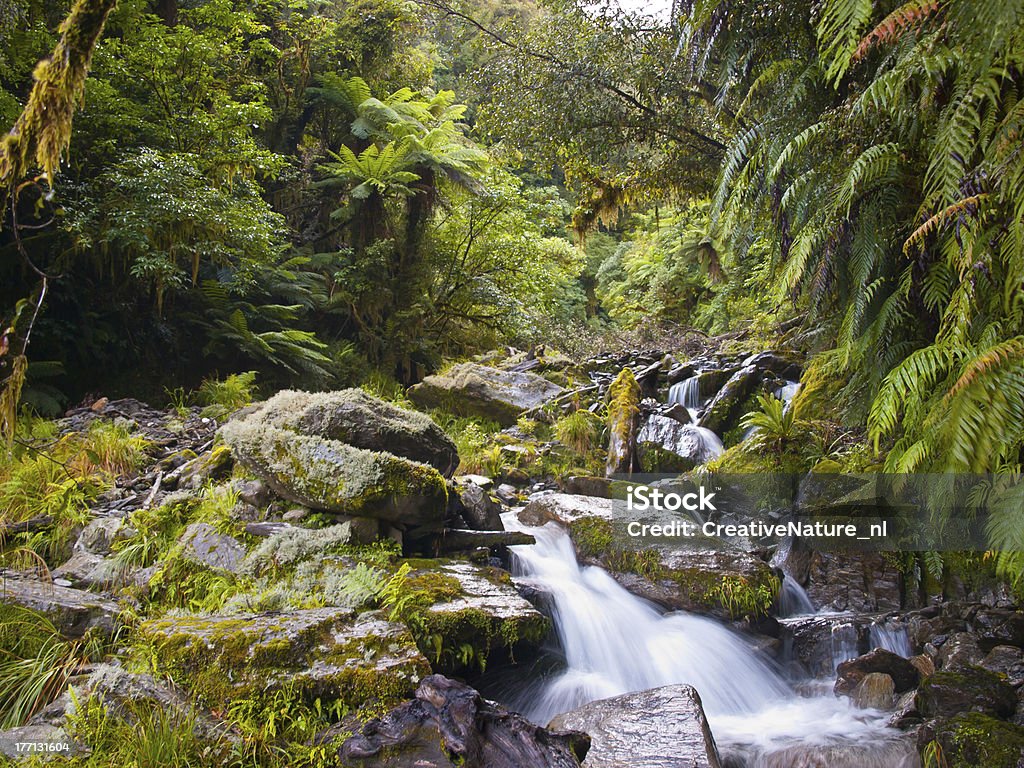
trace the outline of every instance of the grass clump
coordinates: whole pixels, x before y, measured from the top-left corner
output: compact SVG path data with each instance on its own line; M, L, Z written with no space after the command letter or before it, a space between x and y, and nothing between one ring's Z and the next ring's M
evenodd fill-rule
M0 604L0 730L21 726L66 690L70 679L81 672L88 663L103 657L104 643L98 636L90 633L77 640L66 639L47 616L24 607L10 604Z
M204 407L200 415L208 418L221 419L233 412L252 403L256 394L256 371L249 371L230 375L224 379L206 378L200 385L195 397L198 404Z
M560 442L574 452L577 456L585 458L593 449L601 447L604 425L603 421L596 415L587 410L578 410L558 420L554 426L555 435Z

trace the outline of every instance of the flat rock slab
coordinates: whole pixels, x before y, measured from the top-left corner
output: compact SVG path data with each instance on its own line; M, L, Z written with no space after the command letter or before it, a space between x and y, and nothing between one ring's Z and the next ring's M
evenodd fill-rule
M284 613L219 617L183 616L143 622L138 631L152 646L156 655L176 682L195 691L211 708L248 695L258 695L286 684L302 689L307 695L331 701L339 699L355 709L376 698L394 702L411 696L420 680L430 673L430 667L405 626L387 620L378 612L356 615L344 608L319 608Z
M246 548L236 539L228 535L219 533L212 524L199 522L190 524L180 538L183 548L183 557L210 568L225 570L233 573L238 571L246 554Z
M117 601L86 591L8 574L0 574L0 601L22 606L39 612L47 616L62 634L68 637L81 637L88 630L95 629L108 637L114 630L116 617L120 610Z
M721 768L722 764L697 691L688 685L672 685L593 702L554 718L548 727L553 730L569 730L586 732L591 738L591 747L583 764L584 768Z
M539 526L552 521L568 526L580 519L594 517L611 520L613 516L613 499L582 495L552 492L541 492L530 497L528 503L518 514L519 520L526 525Z
M563 393L564 389L542 377L531 373L502 370L475 363L460 363L444 373L429 376L409 390L409 397L417 406L425 408L443 408L458 415L483 417L507 426L513 425L522 413L539 407Z

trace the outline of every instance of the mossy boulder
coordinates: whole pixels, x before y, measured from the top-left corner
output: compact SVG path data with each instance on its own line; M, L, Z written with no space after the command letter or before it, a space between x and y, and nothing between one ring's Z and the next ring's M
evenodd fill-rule
M405 442L387 436L399 434L397 409L379 400L373 403L387 427L373 433L367 420L362 431L354 429L354 412L367 417L369 397L352 390L340 393L313 394L284 391L239 419L227 423L220 432L239 460L282 497L312 509L383 520L402 527L440 527L447 502L446 483L437 465L448 471L457 457L446 436L434 443L433 465L392 453L401 449L424 458L437 425L424 416L407 411ZM366 445L376 444L368 435L389 445L389 451L373 450L353 445L332 436L344 436ZM328 411L335 405L334 417ZM414 451L409 445L421 446Z
M715 436L700 428L660 414L650 414L644 421L637 434L637 456L641 470L648 473L669 472L686 472L719 456L722 450L721 441Z
M388 620L378 612L357 615L345 608L319 608L281 614L239 615L227 617L179 616L144 622L138 629L139 641L160 667L158 671L169 675L176 683L192 691L207 708L224 709L234 700L260 697L285 687L308 700L340 701L353 709L387 707L411 696L420 680L430 673L430 667L405 626Z
M457 415L483 418L495 421L504 426L511 426L526 411L539 408L564 392L562 387L538 375L523 371L501 370L476 363L460 363L445 372L429 376L409 390L409 397L417 406L430 409L440 408Z
M28 578L24 578L12 573L6 573L0 581L0 624L3 620L5 605L16 605L44 614L65 637L81 637L88 632L108 636L113 635L120 608L117 602L94 593Z
M733 374L708 405L700 421L700 425L722 436L737 424L744 411L744 407L764 378L763 370L753 365L747 365Z
M997 673L975 666L967 666L954 671L940 671L922 681L916 696L916 708L923 717L949 717L968 712L979 712L986 715L1005 718L1013 715L1017 705L1017 697L1013 688Z
M609 388L608 425L610 434L606 465L606 474L610 476L618 474L628 474L638 467L636 460L636 439L639 426L641 389L631 369L627 368L622 369Z
M966 713L951 718L932 721L924 725L918 735L918 746L923 756L934 750L933 742L937 744L943 757L942 765L952 768L1016 768L1024 763L1024 728L980 713Z

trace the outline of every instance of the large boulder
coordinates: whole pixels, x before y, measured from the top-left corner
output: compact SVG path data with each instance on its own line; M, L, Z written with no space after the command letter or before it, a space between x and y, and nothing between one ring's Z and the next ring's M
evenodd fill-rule
M409 397L418 406L424 408L442 408L457 415L483 417L507 426L513 425L525 411L539 408L564 392L563 388L540 376L527 372L503 370L469 362L455 365L446 372L428 376L420 383L410 388Z
M661 414L651 414L644 421L637 434L637 455L641 469L645 472L686 472L717 457L722 451L722 443L714 433Z
M519 511L518 517L525 525L540 526L548 522L556 522L567 527L579 519L595 517L610 521L613 514L613 500L605 497L545 491L531 496L525 507Z
M852 694L854 690L867 675L875 673L888 675L894 682L895 692L901 693L916 687L920 678L919 670L908 660L896 654L881 648L876 648L862 656L840 663L837 669L837 679L833 691L838 694Z
M479 531L503 531L504 527L501 520L501 505L490 495L489 491L475 483L469 482L459 487L458 492L459 503L461 516L469 528Z
M442 471L450 473L457 458L453 445L427 416L399 409L354 389L341 392L315 394L285 391L224 426L220 432L236 457L283 498L311 508L358 517L376 518L403 527L441 527L448 498ZM373 419L380 417L380 426L373 428ZM357 441L357 446L337 438ZM373 448L386 445L387 451Z
M940 671L925 679L918 690L915 703L918 712L924 717L949 717L967 712L978 712L996 717L1007 718L1013 715L1017 705L1017 698L1013 688L997 673L978 667L965 667L955 671Z
M764 374L763 370L753 365L747 365L732 375L708 405L700 421L700 425L720 435L732 428L743 414L744 406L763 380Z
M918 736L918 747L924 754L932 742L937 742L944 764L952 767L1017 768L1024 764L1024 728L980 713L968 713L932 721L921 727Z
M151 649L153 657L174 682L188 689L207 707L224 710L230 702L246 698L257 698L285 687L312 700L318 698L325 702L339 701L354 709L364 706L389 706L412 695L418 682L430 672L430 665L418 649L406 627L373 612L356 615L346 608L316 608L277 614L218 616L178 616L143 622L138 629L139 640Z
M106 636L113 634L119 607L115 601L90 592L23 577L9 572L0 576L0 610L4 603L18 605L44 614L65 637L80 637L90 630Z
M592 702L553 719L548 727L557 730L573 730L586 732L591 737L591 747L584 763L585 768L721 768L721 760L697 691L689 685L671 685Z
M589 740L585 734L574 732L557 732L536 726L524 718L484 699L472 688L439 675L432 675L422 681L413 700L403 703L382 717L369 722L357 733L346 740L339 751L340 764L354 768L400 768L474 766L490 768L524 768L531 766L550 768L578 768L587 751Z

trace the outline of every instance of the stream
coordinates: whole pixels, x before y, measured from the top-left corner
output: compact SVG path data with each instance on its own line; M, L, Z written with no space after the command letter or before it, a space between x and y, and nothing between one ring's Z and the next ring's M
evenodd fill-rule
M770 659L753 649L744 637L712 619L681 612L666 613L622 588L603 568L579 565L568 533L554 522L538 528L521 524L513 511L502 516L506 529L523 531L536 537L536 544L513 547L514 576L517 583L546 595L559 646L559 663L549 671L510 690L504 703L541 725L556 715L595 700L681 682L696 687L726 767L731 768L914 768L920 764L912 742L897 730L885 727L889 713L855 708L848 699L831 694L831 681L787 680ZM805 595L790 594L790 604L804 610L813 608Z

